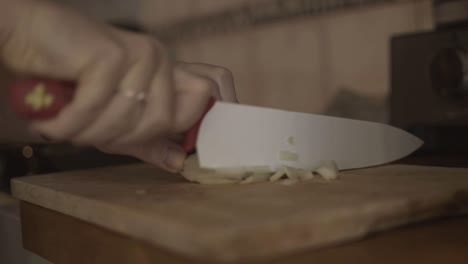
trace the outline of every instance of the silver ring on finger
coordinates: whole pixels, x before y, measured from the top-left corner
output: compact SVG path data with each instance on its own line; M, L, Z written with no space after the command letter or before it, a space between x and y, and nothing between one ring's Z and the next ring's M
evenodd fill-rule
M142 103L146 101L147 93L143 91L137 91L126 89L122 89L118 92L126 98Z

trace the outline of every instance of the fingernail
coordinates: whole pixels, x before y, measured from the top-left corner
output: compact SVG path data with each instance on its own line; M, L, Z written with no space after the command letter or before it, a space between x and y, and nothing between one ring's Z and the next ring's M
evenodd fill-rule
M183 164L186 156L185 152L180 149L176 148L169 148L168 151L166 158L164 162L167 167L175 172L179 171L183 168Z

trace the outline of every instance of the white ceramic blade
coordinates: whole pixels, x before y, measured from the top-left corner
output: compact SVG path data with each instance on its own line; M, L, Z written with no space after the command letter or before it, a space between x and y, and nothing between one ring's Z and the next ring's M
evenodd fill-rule
M208 168L224 168L250 166L269 166L272 171L283 165L306 169L314 169L325 161L334 160L340 169L346 169L359 168L383 164L397 160L413 152L422 145L422 141L416 137L402 130L388 125L364 121L293 112L267 108L227 103L217 102L203 120L200 128L196 146L201 167Z

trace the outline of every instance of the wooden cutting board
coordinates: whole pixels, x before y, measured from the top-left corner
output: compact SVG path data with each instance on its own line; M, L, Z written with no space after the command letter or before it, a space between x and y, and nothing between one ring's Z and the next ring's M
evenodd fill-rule
M97 225L187 256L224 262L272 257L301 250L329 245L360 238L371 233L414 222L445 215L468 213L468 169L460 169L394 165L341 172L339 180L329 182L314 180L289 186L273 183L263 183L248 185L205 186L187 182L179 176L165 173L146 165L132 165L18 178L13 180L12 189L15 197L92 223Z

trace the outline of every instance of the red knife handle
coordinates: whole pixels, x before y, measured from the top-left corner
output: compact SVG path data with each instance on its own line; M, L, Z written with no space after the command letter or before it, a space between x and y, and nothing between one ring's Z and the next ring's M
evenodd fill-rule
M43 120L53 118L67 105L72 101L75 89L75 85L71 82L61 81L39 78L27 79L18 80L12 83L9 88L9 102L12 109L19 117L29 120ZM215 98L210 98L204 113L196 123L185 133L182 147L186 153L190 153L195 150L196 142L200 125L205 115L213 106L215 102Z
M9 102L12 109L19 117L30 120L40 120L49 119L55 117L66 105L72 101L75 88L73 83L64 81L56 81L38 78L36 79L26 79L18 80L12 83L9 88Z

